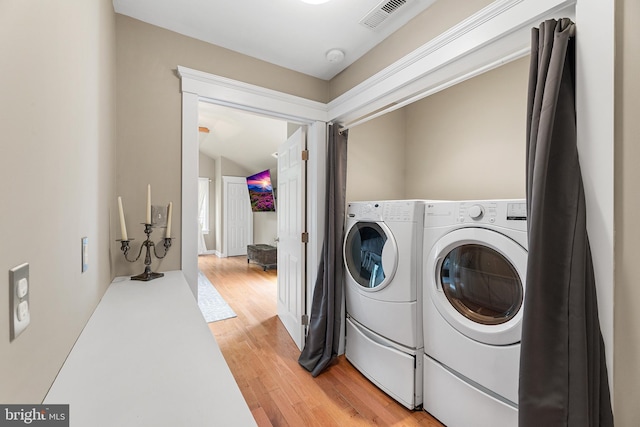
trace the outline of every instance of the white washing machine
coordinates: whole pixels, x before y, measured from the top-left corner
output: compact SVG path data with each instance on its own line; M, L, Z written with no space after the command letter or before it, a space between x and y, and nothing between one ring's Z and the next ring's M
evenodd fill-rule
M526 202L522 200L495 200L428 203L425 208L424 255L424 305L423 320L424 342L423 378L424 390L424 409L449 427L516 427L518 423L518 394L521 329L528 252L527 243Z
M343 251L346 269L345 291L347 319L345 357L361 372L382 390L409 409L413 409L422 405L422 363L423 345L422 322L422 244L424 201L405 201L353 202L347 206L346 229Z

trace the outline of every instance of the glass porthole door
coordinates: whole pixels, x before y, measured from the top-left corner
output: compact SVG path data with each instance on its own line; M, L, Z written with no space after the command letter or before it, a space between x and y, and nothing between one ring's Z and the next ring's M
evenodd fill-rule
M440 279L445 296L454 308L461 314L472 321L485 325L495 325L507 322L517 314L523 302L523 286L517 271L510 261L497 251L489 247L477 244L464 244L454 248L445 256L440 269Z
M349 275L363 290L375 291L383 288L390 281L395 269L395 259L390 269L383 261L383 253L388 252L384 249L393 244L393 240L386 226L382 223L370 222L357 222L349 229L344 245L344 252L345 264Z
M425 267L426 277L430 277L433 282L427 289L435 306L448 323L463 334L477 341L493 345L507 345L519 342L521 337L522 308L524 301L527 258L527 251L513 240L498 232L480 228L466 228L456 230L442 237L433 247L428 257Z

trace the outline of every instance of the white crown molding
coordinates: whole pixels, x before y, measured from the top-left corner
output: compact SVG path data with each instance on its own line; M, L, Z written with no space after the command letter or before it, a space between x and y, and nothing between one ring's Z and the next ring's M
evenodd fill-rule
M460 82L462 76L469 78L527 54L529 50L531 28L548 18L566 16L573 17L576 0L498 0L414 51L335 99L328 103L330 119L348 124L361 123L371 117L396 109L399 102L406 106L406 99L416 100Z
M276 116L294 122L310 123L314 121L328 121L328 108L326 104L247 83L211 74L181 66L177 66L177 72L181 80L181 92L193 93L204 99L208 99L217 104L241 108L245 110L256 112L267 112L271 116Z
M523 0L499 0L489 5L456 25L384 69L362 83L330 102L330 105L338 105L344 103L346 99L351 98L377 85L431 54L437 50L446 46L463 35L494 18Z

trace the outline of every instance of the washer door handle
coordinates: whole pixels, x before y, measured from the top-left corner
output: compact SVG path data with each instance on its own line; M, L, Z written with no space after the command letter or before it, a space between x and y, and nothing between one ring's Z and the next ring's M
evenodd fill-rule
M442 283L439 277L440 275L439 273L441 269L441 265L443 260L443 257L439 257L435 259L434 267L435 265L434 272L434 276L433 278L435 283L435 287L437 291L444 292L442 287Z
M393 276L396 263L397 262L396 257L397 257L395 249L388 240L383 247L381 255L381 266L382 266L385 279Z

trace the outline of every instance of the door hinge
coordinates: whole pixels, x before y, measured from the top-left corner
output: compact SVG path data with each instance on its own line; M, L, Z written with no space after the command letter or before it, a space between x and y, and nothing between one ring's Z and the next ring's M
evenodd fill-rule
M305 149L301 153L301 157L303 161L307 161L309 158L309 151Z
M303 316L302 314L302 325L307 326L309 325L309 319L308 315L304 314Z
M309 239L309 233L307 232L303 232L301 235L302 244L303 243L308 243Z

